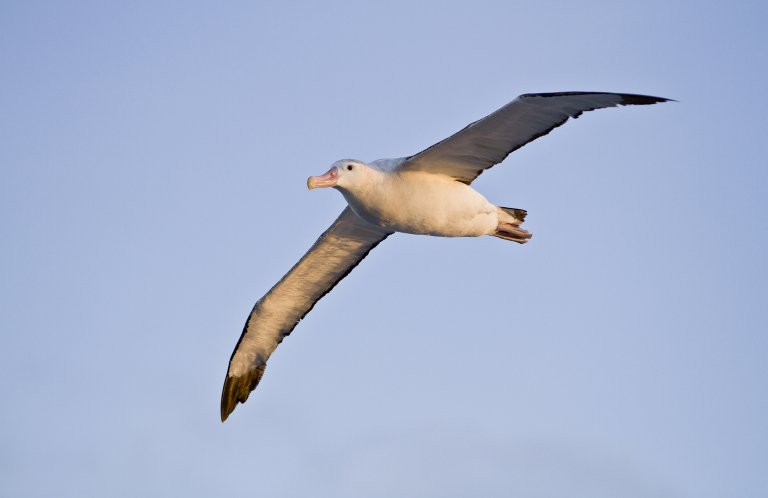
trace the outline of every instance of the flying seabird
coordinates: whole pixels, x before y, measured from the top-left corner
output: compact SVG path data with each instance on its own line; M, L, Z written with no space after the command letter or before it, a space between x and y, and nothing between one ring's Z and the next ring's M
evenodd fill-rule
M671 99L641 95L598 92L558 92L521 95L505 106L438 143L412 156L395 159L383 159L367 163L358 160L346 159L335 162L324 175L308 177L307 188L331 187L341 192L348 204L338 217L291 270L254 305L230 360L221 398L221 420L225 421L238 403L244 403L260 381L270 355L322 297L357 266L373 248L394 232L450 237L471 237L489 235L523 244L532 236L521 227L527 211L493 205L469 185L486 169L503 161L510 153L587 111L623 105L645 105L663 102Z

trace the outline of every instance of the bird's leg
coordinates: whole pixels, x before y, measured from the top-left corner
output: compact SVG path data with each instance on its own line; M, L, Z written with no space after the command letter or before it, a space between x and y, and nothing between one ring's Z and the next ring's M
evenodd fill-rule
M495 233L491 235L507 240L510 240L521 244L525 243L532 237L531 233L515 224L503 222L499 222L496 229Z

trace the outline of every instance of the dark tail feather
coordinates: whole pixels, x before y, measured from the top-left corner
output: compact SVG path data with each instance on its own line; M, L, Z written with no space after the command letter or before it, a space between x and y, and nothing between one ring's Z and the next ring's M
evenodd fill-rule
M515 208L510 208L498 206L502 211L516 219L520 225L524 221L527 214L526 210Z

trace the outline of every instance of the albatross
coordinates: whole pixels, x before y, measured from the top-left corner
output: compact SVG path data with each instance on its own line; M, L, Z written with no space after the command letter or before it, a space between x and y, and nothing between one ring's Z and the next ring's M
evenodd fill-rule
M526 210L495 205L469 185L486 170L501 162L512 152L587 111L626 105L646 105L665 102L671 99L643 95L600 92L559 92L521 95L493 113L472 123L453 135L412 156L366 162L350 159L337 160L325 174L307 178L308 189L334 188L342 194L348 205L291 270L254 305L230 359L221 398L221 420L225 421L239 403L244 403L262 378L269 357L284 338L288 336L319 300L358 265L374 247L395 232L446 237L475 237L487 235L522 244L531 239L531 234L521 227L526 215Z

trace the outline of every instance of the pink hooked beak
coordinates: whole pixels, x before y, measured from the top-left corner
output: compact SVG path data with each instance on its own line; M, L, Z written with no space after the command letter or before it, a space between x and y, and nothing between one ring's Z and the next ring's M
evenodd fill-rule
M338 170L336 167L332 167L329 171L324 174L320 176L310 176L307 180L307 186L310 190L315 188L328 187L332 187L336 186L338 179Z

